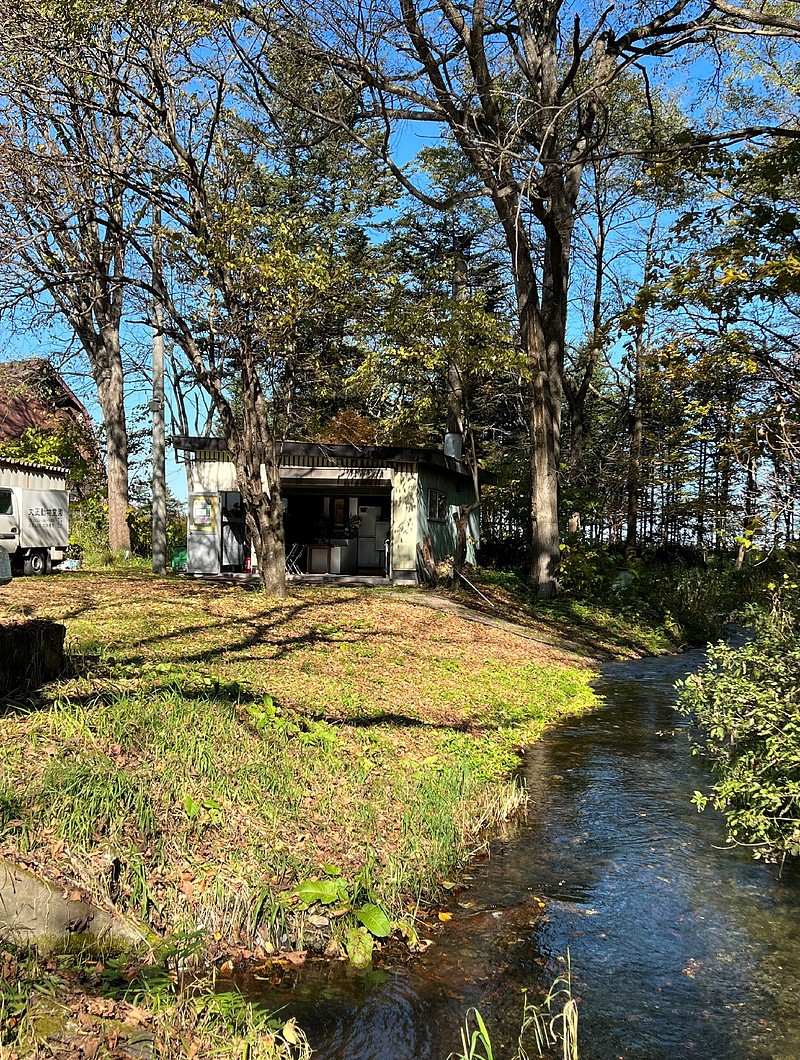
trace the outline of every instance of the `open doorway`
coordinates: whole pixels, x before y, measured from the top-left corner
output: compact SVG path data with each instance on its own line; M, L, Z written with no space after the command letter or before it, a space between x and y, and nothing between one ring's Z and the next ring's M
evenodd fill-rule
M359 496L334 493L321 489L290 489L284 491L285 510L284 522L287 556L300 573L319 574L354 574L385 575L387 568L387 542L390 536L390 493L387 488L384 492Z
M251 561L250 545L246 525L244 508L239 492L227 491L221 493L221 571L232 573L244 573L250 569Z

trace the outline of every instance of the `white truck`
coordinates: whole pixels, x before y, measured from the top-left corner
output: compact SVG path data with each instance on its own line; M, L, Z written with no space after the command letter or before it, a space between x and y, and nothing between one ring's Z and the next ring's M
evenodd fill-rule
M66 470L25 461L6 460L0 457L0 546L9 554L12 570L16 573L29 574L46 574L65 558L69 540L69 493L66 488Z

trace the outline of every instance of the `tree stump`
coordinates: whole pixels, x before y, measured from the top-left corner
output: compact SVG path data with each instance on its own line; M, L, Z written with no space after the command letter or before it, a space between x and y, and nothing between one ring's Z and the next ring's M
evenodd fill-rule
M64 642L66 631L65 625L46 620L32 620L23 622L0 625L0 698L14 691L27 691L59 676L64 670Z

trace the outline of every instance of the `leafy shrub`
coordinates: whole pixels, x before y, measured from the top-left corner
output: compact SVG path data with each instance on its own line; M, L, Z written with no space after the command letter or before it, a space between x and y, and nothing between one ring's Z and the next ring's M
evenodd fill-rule
M105 492L99 491L77 500L73 499L70 506L70 555L83 559L89 566L106 566L115 564L109 563L108 510ZM127 520L131 535L131 554L141 557L150 557L152 549L152 510L149 501L127 510ZM179 502L170 495L168 499L166 531L166 543L169 552L186 545L186 518Z
M45 426L27 428L17 438L7 440L0 445L0 451L5 458L17 460L27 460L42 464L68 468L67 486L73 493L73 497L83 497L103 487L102 464L99 457L97 440L89 427L66 417L55 418Z
M664 625L673 639L699 643L720 635L726 624L743 613L758 597L772 570L764 566L749 566L737 571L729 557L722 558L719 563L704 563L701 553L684 549L660 556L651 554L628 560L619 552L568 542L562 546L561 581L568 596L593 603L604 603L632 614L639 614Z
M611 590L623 561L621 556L616 555L601 547L588 546L582 543L566 541L561 546L560 579L562 587L568 592L581 596L598 597L607 595Z
M785 593L776 593L770 612L759 621L754 639L738 649L720 643L710 650L706 668L680 685L679 710L696 714L707 735L707 747L717 779L708 795L696 791L694 800L701 810L708 802L726 813L729 841L751 845L755 856L771 861L800 854L800 611Z
M149 557L152 553L152 507L149 501L128 510L127 519L131 534L131 549L133 554L143 557ZM167 508L167 519L165 529L167 550L170 554L174 548L186 547L186 517L178 501L169 494Z
M70 509L70 555L77 558L91 557L108 550L108 511L106 495L101 491L97 491L75 502L71 500Z
M669 564L643 564L635 587L636 597L660 616L669 617L677 624L685 640L698 643L720 635L725 625L744 610L758 596L760 583L766 579L766 573L749 568L736 572L732 564L704 567L688 566L679 561Z

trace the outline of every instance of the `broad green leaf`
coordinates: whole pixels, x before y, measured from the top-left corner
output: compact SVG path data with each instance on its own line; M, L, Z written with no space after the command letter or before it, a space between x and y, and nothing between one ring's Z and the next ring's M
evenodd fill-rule
M348 958L354 966L359 968L368 967L371 963L374 943L372 937L365 927L352 928L347 934L345 942L345 947Z
M391 933L392 927L391 923L382 909L374 904L368 903L355 910L355 914L359 920L370 933L374 936L380 938L386 937Z
M325 905L332 904L342 898L343 885L340 879L328 879L320 881L305 881L299 885L296 891L299 898L305 903L309 905L315 902Z

